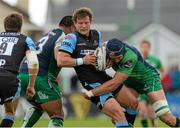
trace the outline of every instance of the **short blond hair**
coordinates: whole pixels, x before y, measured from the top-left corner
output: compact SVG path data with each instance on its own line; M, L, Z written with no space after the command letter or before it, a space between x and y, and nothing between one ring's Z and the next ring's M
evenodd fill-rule
M91 9L87 7L82 7L80 8L75 10L73 14L73 21L76 22L77 20L77 19L86 17L87 15L89 17L90 21L92 21L92 17L93 13Z

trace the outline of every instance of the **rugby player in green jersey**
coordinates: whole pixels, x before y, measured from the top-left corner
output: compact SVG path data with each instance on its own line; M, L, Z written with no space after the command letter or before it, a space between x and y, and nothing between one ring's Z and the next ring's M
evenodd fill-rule
M139 94L146 94L151 101L157 117L159 117L161 121L172 127L180 127L180 119L171 114L165 95L161 85L160 78L159 74L156 69L145 61L142 57L140 53L137 49L126 44L117 39L112 39L107 42L106 48L106 52L108 60L108 62L116 72L115 76L112 79L93 89L88 91L84 91L84 94L88 97L92 97L101 95L107 93L111 92L116 89L119 85L123 84L130 88L133 94L138 98Z
M59 27L55 29L53 29L47 33L44 34L38 42L38 55L37 55L39 63L39 70L35 83L35 89L36 93L34 97L30 99L28 97L27 99L33 106L28 109L24 118L24 121L22 127L33 127L33 126L39 119L45 110L45 112L49 115L50 119L48 126L49 127L63 127L63 122L64 114L62 109L61 92L59 88L58 84L56 80L61 69L57 66L56 55L60 44L65 35L66 34L74 31L74 24L72 20L72 16L66 16L62 18L62 19L59 23ZM24 94L26 89L29 76L28 77L26 63L24 62L21 67L19 77L21 81L22 94Z
M156 127L157 123L156 125L156 119L155 112L152 107L152 104L150 100L147 96L146 94L143 94L139 96L139 114L141 121L142 126L144 127L148 127L148 119L147 121L148 117L151 121L153 127ZM157 57L150 55L151 47L151 45L149 41L147 40L142 40L140 43L140 51L142 55L143 58L150 64L154 67L160 72L161 78L163 77L164 73L164 69L161 62Z

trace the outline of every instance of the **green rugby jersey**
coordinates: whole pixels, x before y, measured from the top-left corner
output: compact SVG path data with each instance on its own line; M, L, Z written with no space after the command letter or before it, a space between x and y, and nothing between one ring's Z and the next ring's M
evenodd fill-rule
M50 78L54 77L52 78L56 79L61 69L61 68L57 66L57 62L54 56L54 52L51 54L53 54L50 61L48 68L48 77L52 77Z
M125 45L125 53L122 59L118 64L113 66L113 69L116 71L123 73L128 74L129 77L128 78L126 81L139 82L137 83L145 84L146 82L146 81L150 80L155 77L159 77L159 74L154 67L147 63L142 57L140 53L136 48ZM133 84L135 84L134 82Z

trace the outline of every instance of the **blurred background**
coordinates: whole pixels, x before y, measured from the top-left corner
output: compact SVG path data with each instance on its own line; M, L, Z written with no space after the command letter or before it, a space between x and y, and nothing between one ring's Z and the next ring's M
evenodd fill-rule
M179 103L180 95L180 69L179 71L180 63L180 0L0 0L0 31L4 31L3 24L3 20L5 16L12 12L21 12L24 16L23 34L24 33L28 35L36 41L40 38L43 33L57 27L61 18L66 15L72 15L74 9L84 6L91 8L94 14L93 21L93 28L95 28L102 32L102 39L105 41L114 37L124 41L129 44L139 48L139 43L144 39L150 41L151 45L151 54L157 56L161 61L165 70L165 75L162 80L163 87L166 93L169 104L172 111L175 115L180 116L180 101ZM67 117L75 117L79 119L83 119L87 116L102 116L93 104L92 105L78 94L80 86L81 86L77 78L73 69L69 68L65 68L61 71L59 79L58 77L59 84L63 91L64 107ZM17 114L17 118L22 118L27 104L23 100L19 107L21 111ZM107 72L113 74L112 69ZM3 113L4 112L0 112L2 117ZM1 107L1 111L3 111L3 107Z

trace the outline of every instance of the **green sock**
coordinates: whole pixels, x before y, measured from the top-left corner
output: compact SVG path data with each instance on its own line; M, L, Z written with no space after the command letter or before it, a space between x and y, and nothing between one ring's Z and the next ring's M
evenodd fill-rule
M143 119L142 121L141 119L141 123L143 127L148 127L148 123L147 119Z
M49 122L48 126L49 128L54 127L63 127L63 119L59 117L55 117L51 118L51 120Z
M24 118L22 127L32 127L39 119L43 113L43 112L36 107L32 107L28 109Z

